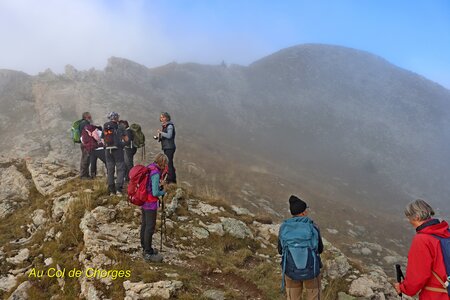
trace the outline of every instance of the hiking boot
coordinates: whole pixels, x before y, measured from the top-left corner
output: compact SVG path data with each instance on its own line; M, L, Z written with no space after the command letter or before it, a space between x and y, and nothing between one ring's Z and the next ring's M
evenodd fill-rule
M116 195L120 197L124 196L123 195L123 193L119 191L115 193L117 194Z
M150 262L156 263L160 263L164 260L163 259L162 255L158 254L148 254L148 253L144 255L144 257L145 261Z
M149 253L149 255L150 255L154 254L152 255L157 254L160 252L156 249L153 249L152 254ZM147 254L143 248L142 252L142 256L145 257L146 253Z

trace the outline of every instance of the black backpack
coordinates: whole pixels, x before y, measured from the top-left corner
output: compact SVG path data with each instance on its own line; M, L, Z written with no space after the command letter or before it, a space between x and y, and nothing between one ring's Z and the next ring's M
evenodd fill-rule
M118 125L112 122L109 122L105 124L103 134L104 143L105 147L112 147L117 146L116 143L116 137L118 133Z

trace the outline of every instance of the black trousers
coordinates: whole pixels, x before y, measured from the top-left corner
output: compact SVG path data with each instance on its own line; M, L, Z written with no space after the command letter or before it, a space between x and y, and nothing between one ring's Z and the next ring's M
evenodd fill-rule
M175 169L173 159L174 161L174 156L176 149L165 149L163 150L168 159L168 171L167 182L170 183L175 183L177 182L176 177L176 171Z
M105 165L106 167L106 162L105 153L104 149L98 149L100 150L95 150L91 151L90 156L90 174L92 178L95 178L97 174L97 160L100 159Z
M124 158L125 168L125 181L128 181L129 179L129 172L134 165L134 155L136 154L137 150L137 148L133 148L125 148Z
M152 241L152 237L155 231L156 222L157 216L157 210L147 210L141 209L142 212L141 229L140 233L141 245L144 250L146 254L153 254Z
M124 178L124 153L123 149L105 149L106 164L107 170L107 176L108 188L110 193L122 192L123 188ZM117 168L117 183L115 183L114 176Z
M88 178L89 176L90 155L86 150L85 150L83 145L80 146L81 150L81 154L80 169L80 177L83 178Z

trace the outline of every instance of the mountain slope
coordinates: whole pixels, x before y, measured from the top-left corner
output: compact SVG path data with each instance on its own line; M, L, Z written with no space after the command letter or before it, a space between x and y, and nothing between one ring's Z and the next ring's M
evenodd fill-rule
M112 57L104 70L78 71L67 65L65 74L55 74L48 70L36 76L8 71L1 71L0 91L2 130L0 136L8 144L0 152L11 157L38 156L62 159L74 165L78 164L79 150L68 140L68 127L85 110L91 111L97 124L104 124L107 111L117 110L124 119L142 124L149 141L146 163L159 148L150 138L158 126L159 111L170 111L174 117L178 132L176 162L181 180L194 187L207 187L209 192L221 194L228 200L250 208L271 213L278 218L286 214L285 200L292 193L300 194L313 206L319 220L329 228L348 232L343 217L369 229L377 243L400 239L406 245L401 209L406 202L418 197L426 197L437 208L445 209L445 200L450 191L448 171L450 167L448 143L450 136L450 91L418 75L399 68L376 56L358 50L328 45L301 45L282 50L247 66L218 66L174 63L151 69L125 59ZM356 238L343 243L358 242ZM405 249L395 248L403 253Z

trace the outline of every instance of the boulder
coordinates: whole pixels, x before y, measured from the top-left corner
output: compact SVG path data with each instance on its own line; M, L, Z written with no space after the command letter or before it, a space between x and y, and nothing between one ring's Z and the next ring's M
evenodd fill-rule
M253 235L249 227L243 222L239 220L233 218L229 218L221 217L220 219L222 223L224 231L237 238L243 239L248 238L253 238Z
M128 280L123 282L123 284L125 291L125 300L134 300L147 298L158 297L165 299L169 299L175 296L177 291L182 288L183 284L181 281L174 280L166 281L160 281L152 283L144 283L143 281L137 282L132 282Z

